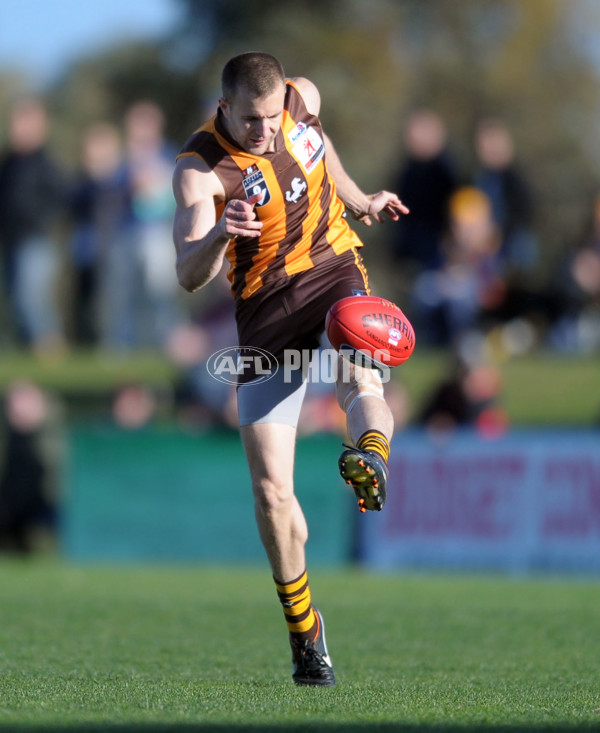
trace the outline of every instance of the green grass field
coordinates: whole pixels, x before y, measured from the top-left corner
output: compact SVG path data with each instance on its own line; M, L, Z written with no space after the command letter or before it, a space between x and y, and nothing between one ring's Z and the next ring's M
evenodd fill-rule
M37 560L30 562L5 561L0 564L0 732L134 731L138 733L213 731L264 731L271 733L310 731L386 731L457 733L600 730L600 636L598 632L600 585L589 581L533 580L467 576L375 576L353 571L311 573L313 598L325 613L330 650L339 682L334 689L297 688L291 683L289 654L282 616L268 570L192 567L84 568Z

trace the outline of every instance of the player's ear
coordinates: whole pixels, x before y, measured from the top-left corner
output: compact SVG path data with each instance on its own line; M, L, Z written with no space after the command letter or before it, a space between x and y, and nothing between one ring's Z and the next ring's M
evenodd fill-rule
M224 98L223 99L222 97L218 99L218 104L223 114L227 115L228 113L229 105L228 101Z

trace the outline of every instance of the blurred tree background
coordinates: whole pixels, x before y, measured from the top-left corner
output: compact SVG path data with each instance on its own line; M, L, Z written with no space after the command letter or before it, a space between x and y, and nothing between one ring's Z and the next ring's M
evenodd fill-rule
M171 0L177 22L155 41L115 42L75 59L64 72L41 90L51 113L53 151L65 167L75 170L80 159L82 135L87 126L100 120L122 126L125 110L138 99L153 99L166 113L167 133L175 147L181 146L193 130L213 113L220 90L220 71L227 58L248 50L264 50L279 56L289 76L306 76L316 83L322 93L322 120L348 170L365 190L393 187L404 156L403 129L412 110L426 105L447 123L450 145L464 181L472 180L476 162L473 140L477 121L491 115L505 119L514 135L519 166L531 187L535 203L535 229L541 251L540 263L531 277L542 286L560 273L567 254L579 242L600 189L600 128L596 123L599 104L600 48L600 3L596 0L326 0L264 0L258 8L240 0ZM364 257L383 294L386 282L401 275L389 263L389 243L393 227L360 228L361 237L368 243ZM6 113L14 98L28 90L28 81L17 73L0 69L0 141L4 140ZM98 382L83 369L83 380L87 386ZM173 381L160 371L157 381ZM409 365L402 375L412 375Z
M53 139L65 162L75 164L80 132L87 123L102 119L119 123L128 104L139 98L152 98L166 110L170 139L180 145L213 107L219 92L219 69L232 54L259 48L280 57L288 74L307 76L319 86L323 99L322 118L351 174L367 189L391 184L402 156L401 127L411 109L424 104L436 110L447 122L452 146L468 177L473 158L472 135L476 120L485 115L501 115L514 131L520 163L532 185L538 202L536 213L545 269L552 268L561 249L576 239L599 187L600 135L596 122L600 60L597 37L600 20L600 4L592 0L307 0L303 4L286 0L264 0L259 9L240 0L172 0L180 12L178 27L157 42L120 45L80 60L45 92L55 119ZM0 75L0 113L25 83L16 76Z

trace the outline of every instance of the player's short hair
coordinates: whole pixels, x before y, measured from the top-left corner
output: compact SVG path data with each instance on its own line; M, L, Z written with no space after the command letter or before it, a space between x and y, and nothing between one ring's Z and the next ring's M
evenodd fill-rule
M230 100L240 88L244 88L252 98L261 98L269 95L276 90L279 85L285 85L285 74L282 64L272 55L261 52L249 52L234 57L228 61L223 69L221 80L223 97Z

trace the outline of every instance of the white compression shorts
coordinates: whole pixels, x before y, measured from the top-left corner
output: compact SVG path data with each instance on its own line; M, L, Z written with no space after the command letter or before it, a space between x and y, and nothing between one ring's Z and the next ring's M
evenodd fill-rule
M275 375L267 381L257 380L238 386L237 391L239 426L261 423L281 423L296 427L298 422L307 386L307 377L303 375L302 370L287 372L283 369L279 369Z

